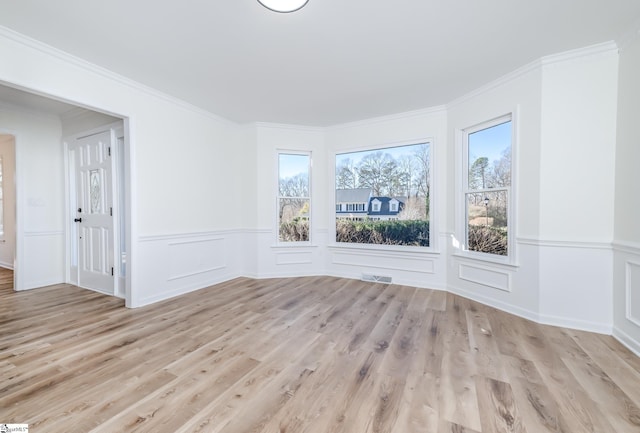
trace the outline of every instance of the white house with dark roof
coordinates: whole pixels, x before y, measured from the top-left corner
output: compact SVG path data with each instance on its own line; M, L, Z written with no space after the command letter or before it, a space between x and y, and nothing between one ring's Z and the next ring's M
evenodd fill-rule
M357 220L361 220L367 218L369 203L372 196L372 192L371 188L356 188L352 189L336 189L336 218L343 218Z
M383 196L373 197L371 188L356 188L352 189L336 189L336 218L341 218L355 220L362 220L366 219L377 220L390 220L397 219L398 214L404 208L404 202L398 198L386 197Z
M376 220L394 220L398 219L398 215L404 207L404 202L397 198L380 196L381 197L371 197L367 215L369 219Z

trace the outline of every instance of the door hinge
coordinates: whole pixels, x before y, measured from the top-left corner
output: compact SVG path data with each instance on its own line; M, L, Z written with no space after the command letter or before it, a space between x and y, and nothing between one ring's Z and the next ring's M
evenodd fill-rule
M113 216L113 209L114 208L110 207L110 216Z
M111 267L111 275L114 276L114 267Z
M108 156L111 156L111 147L108 147Z

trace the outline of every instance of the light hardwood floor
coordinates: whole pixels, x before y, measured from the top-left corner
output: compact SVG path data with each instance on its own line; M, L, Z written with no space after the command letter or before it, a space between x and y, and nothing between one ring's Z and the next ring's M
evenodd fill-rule
M256 280L241 278L137 310L126 309L121 300L66 285L13 293L8 272L1 271L0 280L0 423L28 423L33 432L272 432L285 433L346 432L390 432L469 433L518 432L613 433L640 432L640 360L611 337L540 325L444 292L326 277Z

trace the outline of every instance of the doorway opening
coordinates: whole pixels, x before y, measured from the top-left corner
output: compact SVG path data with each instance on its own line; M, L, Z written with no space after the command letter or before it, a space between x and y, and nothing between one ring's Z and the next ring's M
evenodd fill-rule
M15 177L15 147L16 139L14 135L0 133L0 267L6 269L13 270L15 265L16 239L16 200Z
M128 137L129 125L127 118L86 107L14 86L10 83L0 82L0 139L11 134L13 138L15 153L14 161L15 177L14 204L15 238L12 258L3 261L0 253L0 266L13 267L14 279L13 289L17 291L37 288L62 283L72 283L69 268L73 252L69 241L73 219L80 218L69 208L69 169L64 141L65 137L85 135L96 128L114 129L115 145L110 150L119 156L117 169L113 171L113 178L118 180L117 193L121 200L109 207L114 219L114 231L118 233L117 246L113 243L113 278L109 267L109 275L114 281L112 294L126 299L127 305L131 305L130 277L125 277L125 270L132 267L132 259L125 256L131 245L130 225L131 219L130 182L121 180L127 177L131 166L129 160L130 150ZM2 199L7 204L10 197L5 193ZM9 178L5 169L3 179ZM115 251L123 252L115 257ZM0 249L4 246L0 239Z
M68 243L69 249L67 279L72 283L81 287L124 298L126 282L126 227L124 223L125 196L124 166L124 130L122 122L79 133L64 139L66 161L68 169L67 178Z

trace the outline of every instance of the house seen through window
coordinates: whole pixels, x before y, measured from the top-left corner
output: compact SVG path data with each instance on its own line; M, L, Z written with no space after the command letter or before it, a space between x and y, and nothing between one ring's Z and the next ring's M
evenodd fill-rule
M311 158L309 154L280 153L278 157L278 201L277 205L278 213L278 241L283 242L305 242L310 240L310 166Z
M430 243L429 226L430 219L431 145L427 142L415 144L337 154L335 174L336 228L336 242L352 243L415 246L429 247Z

